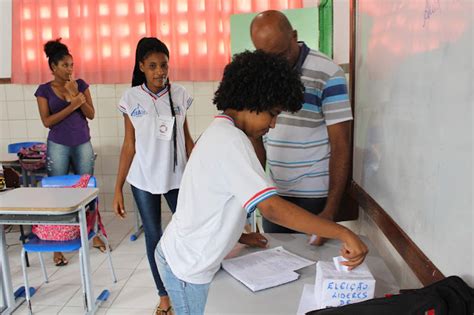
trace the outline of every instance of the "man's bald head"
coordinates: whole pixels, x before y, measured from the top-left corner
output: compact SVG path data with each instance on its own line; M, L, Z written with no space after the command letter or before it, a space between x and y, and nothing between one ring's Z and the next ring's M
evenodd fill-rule
M295 63L298 57L299 49L297 42L297 33L292 27L289 21L285 15L279 11L273 10L269 10L260 13L253 19L250 28L251 38L255 48L260 49L264 51L283 55L289 60L291 64Z

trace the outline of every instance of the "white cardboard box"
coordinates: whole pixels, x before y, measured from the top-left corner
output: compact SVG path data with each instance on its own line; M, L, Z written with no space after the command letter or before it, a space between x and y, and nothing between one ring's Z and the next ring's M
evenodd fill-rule
M316 269L315 292L317 304L319 309L331 306L340 306L358 302L374 298L375 286L375 280L365 262L351 271L338 271L333 262L319 261L316 265Z

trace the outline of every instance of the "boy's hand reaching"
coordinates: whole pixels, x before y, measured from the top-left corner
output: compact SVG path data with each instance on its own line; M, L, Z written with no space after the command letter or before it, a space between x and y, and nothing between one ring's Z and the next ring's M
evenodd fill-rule
M342 264L349 267L349 271L355 268L363 262L368 252L368 248L362 241L359 237L349 230L347 230L348 236L343 240L344 242L340 252L341 256L349 260L341 263Z
M268 241L262 234L253 232L248 234L244 233L242 234L238 242L249 246L254 247L266 248L268 244Z

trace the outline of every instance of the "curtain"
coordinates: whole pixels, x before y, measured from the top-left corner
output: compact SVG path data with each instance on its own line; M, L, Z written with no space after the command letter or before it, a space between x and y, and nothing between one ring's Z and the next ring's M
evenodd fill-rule
M224 66L230 61L230 14L257 12L269 9L281 10L302 7L302 0L13 0L12 64L12 83L35 84L47 81L52 78L42 46L49 40L61 37L63 43L67 45L74 59L75 77L84 79L90 83L127 83L131 81L136 45L140 38L146 36L155 36L166 43L170 51L170 79L176 81L197 81L220 80Z

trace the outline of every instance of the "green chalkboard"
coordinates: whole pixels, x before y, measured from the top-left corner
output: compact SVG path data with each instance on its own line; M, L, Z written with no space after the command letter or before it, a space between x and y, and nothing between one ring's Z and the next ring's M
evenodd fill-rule
M294 29L298 30L298 40L305 41L310 48L318 50L319 46L319 22L318 7L314 7L310 8L282 10L282 11L288 18ZM252 20L258 13L247 13L245 14L240 14L232 15L230 19L231 33L231 51L232 55L247 50L253 50L255 49L251 41L250 34L250 25Z

